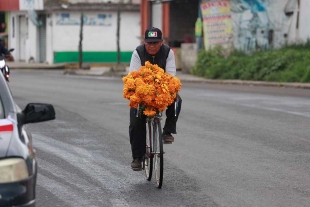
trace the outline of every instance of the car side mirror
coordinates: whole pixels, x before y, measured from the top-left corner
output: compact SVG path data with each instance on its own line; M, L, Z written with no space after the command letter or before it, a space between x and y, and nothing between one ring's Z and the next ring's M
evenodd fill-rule
M55 119L55 111L53 105L49 104L39 103L29 103L22 112L23 116L23 124L34 123L52 120Z

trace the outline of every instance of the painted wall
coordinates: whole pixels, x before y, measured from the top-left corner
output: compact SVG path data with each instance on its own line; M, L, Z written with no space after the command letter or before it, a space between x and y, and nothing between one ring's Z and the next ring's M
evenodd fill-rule
M88 62L115 62L117 57L116 53L117 51L116 37L117 23L117 16L116 12L105 12L99 13L87 12L85 14L83 32L83 61ZM51 23L51 19L48 19L49 24L48 29L48 33L53 34L47 37L50 39L47 45L49 50L52 50L54 54L48 52L47 56L50 63L53 58L53 62L76 62L78 59L78 50L80 27L80 13L74 12L63 12L54 14ZM120 38L120 45L122 62L129 62L132 53L139 44L140 27L139 22L140 14L131 12L122 12L121 15Z
M43 0L19 0L19 10L32 10L34 9L39 10L43 10L44 6Z
M286 44L294 42L299 38L297 36L298 32L296 27L297 17L297 9L298 7L297 0L231 0L231 8L233 27L234 46L245 51L249 51L258 49L265 50L271 48L278 48ZM309 0L302 0L307 1Z

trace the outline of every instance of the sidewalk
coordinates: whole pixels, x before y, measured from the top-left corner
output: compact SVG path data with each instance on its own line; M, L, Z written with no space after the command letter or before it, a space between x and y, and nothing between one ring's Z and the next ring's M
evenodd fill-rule
M60 69L64 70L64 74L73 75L101 76L122 77L128 73L126 71L118 72L111 72L110 67L95 67L88 69L66 69L66 64L52 64L54 65L39 63L32 63L12 62L8 62L8 64L11 69ZM242 85L265 86L282 87L297 88L310 89L310 83L285 83L275 82L253 81L231 80L219 80L207 79L202 77L198 77L190 74L184 73L181 71L177 71L177 76L181 82L198 82L202 83L221 84L235 84Z
M38 63L34 63L16 62L6 62L7 65L12 69L65 69L66 64L50 64Z

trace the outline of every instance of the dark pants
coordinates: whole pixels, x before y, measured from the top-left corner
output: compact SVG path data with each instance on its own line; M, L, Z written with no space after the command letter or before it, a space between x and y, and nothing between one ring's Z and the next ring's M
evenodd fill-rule
M134 158L144 156L146 151L146 116L144 115L136 117L136 109L132 108L130 110L130 117L129 134L132 152L132 155ZM178 94L178 107L177 116L175 116L175 105L174 103L167 107L165 124L163 130L167 132L169 132L173 134L176 134L176 123L181 110L182 100L180 96Z

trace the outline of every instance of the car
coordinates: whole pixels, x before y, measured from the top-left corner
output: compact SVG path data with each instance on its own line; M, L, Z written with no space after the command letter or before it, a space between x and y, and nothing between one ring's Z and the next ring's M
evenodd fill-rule
M0 75L0 207L35 207L36 199L36 191L37 169L38 167L36 159L35 151L33 147L31 133L26 128L27 124L47 121L55 119L55 111L53 105L45 103L28 103L23 110L14 102L12 94L8 84L2 75Z

